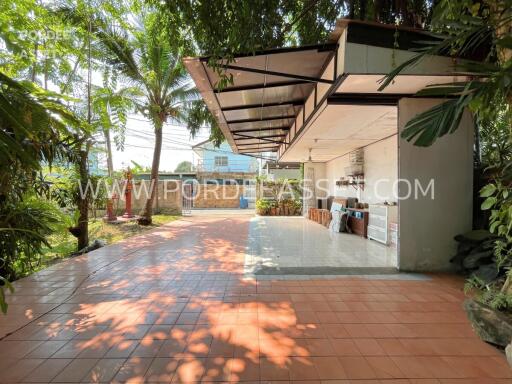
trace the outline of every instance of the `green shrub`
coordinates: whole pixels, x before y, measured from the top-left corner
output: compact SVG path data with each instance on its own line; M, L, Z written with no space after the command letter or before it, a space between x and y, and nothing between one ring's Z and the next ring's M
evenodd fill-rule
M0 233L0 275L6 279L11 281L24 276L31 272L36 265L41 262L41 256L44 246L50 246L46 238L56 231L65 231L69 220L53 203L34 197L24 197L22 201L10 202L4 202L0 207L0 228L4 229Z

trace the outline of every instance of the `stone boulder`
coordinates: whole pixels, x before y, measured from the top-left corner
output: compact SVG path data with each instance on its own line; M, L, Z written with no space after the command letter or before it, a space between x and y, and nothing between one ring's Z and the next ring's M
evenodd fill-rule
M512 337L512 317L510 316L495 310L483 304L467 298L464 303L464 308L472 324L473 328L482 340L504 348L511 343Z

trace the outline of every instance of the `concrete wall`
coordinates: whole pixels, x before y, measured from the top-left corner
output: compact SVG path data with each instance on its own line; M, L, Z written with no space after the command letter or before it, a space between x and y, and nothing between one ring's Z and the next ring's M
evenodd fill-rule
M317 199L325 199L327 196L327 190L328 186L326 180L326 164L317 162L304 163L304 178L303 185L304 189L303 194L303 215L306 216L309 208L317 208ZM313 191L311 193L307 192L309 188Z
M171 214L181 214L182 210L182 198L181 181L169 180L163 180L158 182L157 196L153 206L155 213L161 212ZM136 181L134 184L134 189L132 193L132 212L135 214L139 214L142 210L146 202L150 187L149 181L144 184ZM125 199L119 199L118 210L123 214L125 207Z
M292 169L281 168L277 169L270 169L268 173L269 180L270 179L274 180L283 179L300 179L302 175L301 170L299 169Z
M423 271L447 270L451 268L449 261L455 250L454 236L472 229L473 139L473 124L470 114L466 113L457 131L438 140L430 147L418 147L402 139L399 140L399 178L407 180L413 184L415 179L425 188L432 179L434 183L434 197L420 195L414 199L414 187L412 197L400 201L399 208L400 243L399 248L399 266L400 270ZM403 130L406 123L417 114L434 106L438 101L427 99L402 99L399 103L399 133ZM401 199L407 195L408 189L406 182L400 182L398 192Z
M364 148L364 168L365 186L364 190L357 190L350 186L336 186L336 181L345 176L345 167L350 165L348 155L343 156L326 163L326 176L328 180L328 195L338 197L357 197L360 201L370 203L378 203L396 201L396 199L393 187L396 183L398 175L398 139L396 135L368 146Z
M200 184L208 182L206 181L223 180L244 180L244 182L249 181L255 181L257 173L253 172L204 172L200 171L202 172L197 172L197 179Z
M225 185L203 184L195 184L196 194L193 203L193 208L239 208L240 204L239 200L240 196L243 192L243 186L237 185Z

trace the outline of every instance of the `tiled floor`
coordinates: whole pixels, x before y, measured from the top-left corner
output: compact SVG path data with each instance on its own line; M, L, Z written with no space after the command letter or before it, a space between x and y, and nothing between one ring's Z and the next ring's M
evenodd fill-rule
M512 374L502 354L475 337L461 307L460 282L450 277L434 277L430 280L365 279L352 277L300 280L244 280L243 267L250 218L242 216L227 218L218 216L185 218L153 232L57 265L29 278L17 282L8 315L0 318L0 329L5 336L0 342L0 383L62 383L95 382L131 383L254 382L359 384L376 383L511 383Z
M248 257L246 261L246 271L257 270L262 267L277 268L303 268L336 267L388 268L393 269L397 267L397 253L396 248L386 246L378 242L347 233L334 233L317 223L302 217L274 217L256 216L251 219L249 237Z

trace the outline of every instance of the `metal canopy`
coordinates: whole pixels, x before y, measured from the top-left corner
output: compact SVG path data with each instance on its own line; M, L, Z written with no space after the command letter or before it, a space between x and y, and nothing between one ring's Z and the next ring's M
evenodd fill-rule
M246 153L275 152L285 141L286 134L295 121L307 98L319 83L333 85L335 78L329 79L321 76L327 64L335 54L338 44L328 43L326 44L283 48L260 51L245 55L237 55L230 63L222 62L218 63L228 77L233 78L233 83L223 88L218 87L220 78L217 72L209 66L210 57L184 59L184 63L201 93L210 110L217 119L223 133L235 152Z
M409 50L425 46L423 41L437 39L430 32L376 23L342 19L337 21L328 43L320 45L276 49L256 52L244 55L237 55L231 60L217 61L215 70L209 67L213 59L209 57L184 59L186 66L209 109L215 117L225 137L235 152L252 153L275 151L280 160L293 161L306 154L309 148L320 147L313 137L308 138L308 131L324 129L328 125L335 125L332 132L338 133L347 129L335 128L350 125L351 129L359 130L359 136L369 135L366 126L355 127L349 118L339 111L370 107L369 111L378 111L383 108L395 110L399 99L413 97L420 90L432 84L440 84L467 80L468 73L454 71L452 56L433 56L404 71L383 91L379 90L380 80L397 66L411 59L414 53ZM225 74L234 81L223 88L219 88L219 68L224 69ZM488 53L485 44L467 58L476 60ZM382 126L386 125L384 119L376 117ZM353 146L362 145L354 141ZM341 150L336 143L337 152ZM389 118L396 120L396 115ZM330 119L323 118L328 114Z

